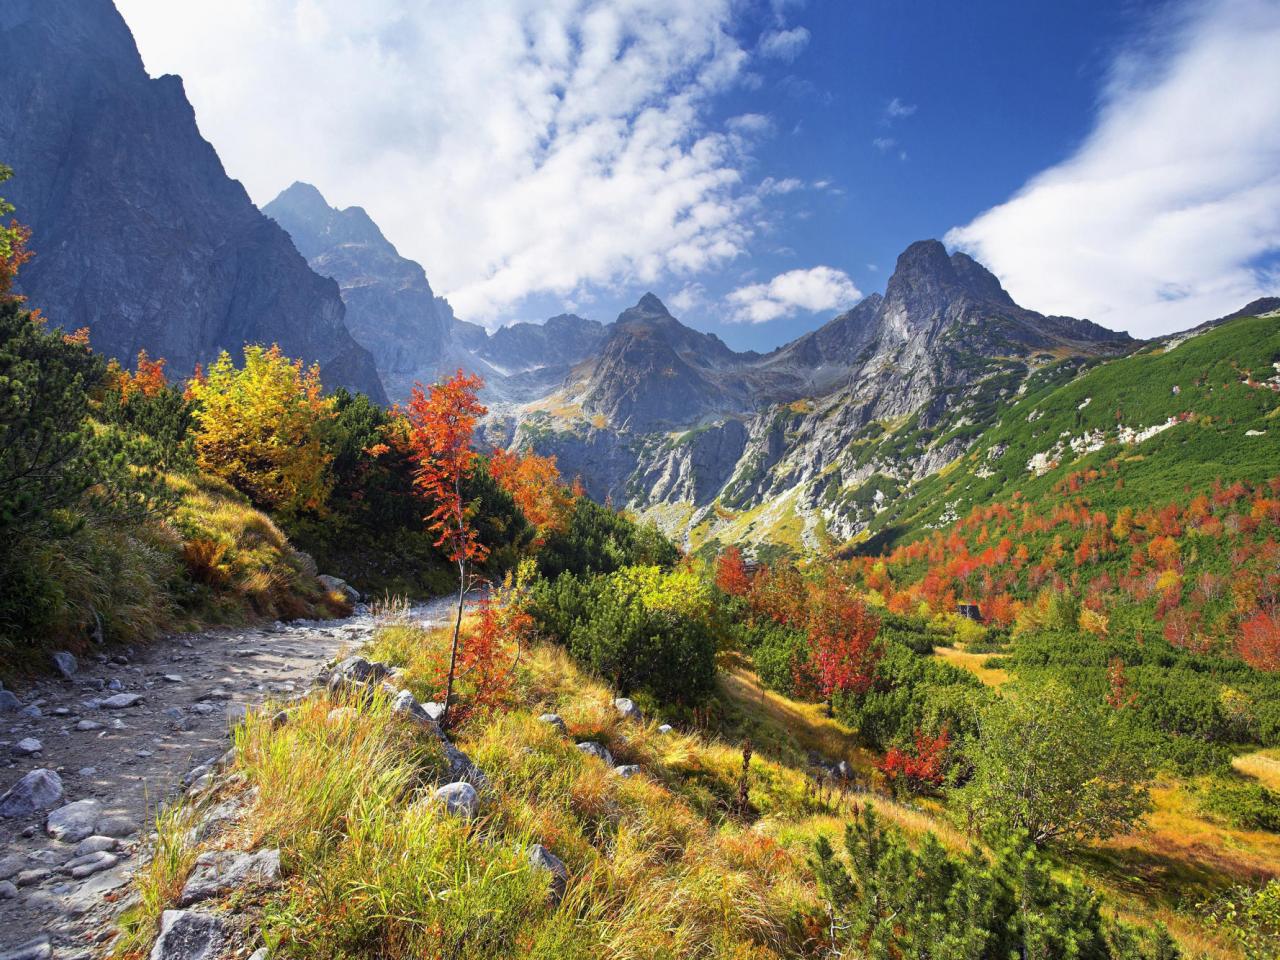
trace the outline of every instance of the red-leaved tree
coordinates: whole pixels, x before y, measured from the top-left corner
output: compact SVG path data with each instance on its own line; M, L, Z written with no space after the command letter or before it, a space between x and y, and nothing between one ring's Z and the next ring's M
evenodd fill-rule
M717 556L715 575L716 586L727 594L737 597L745 596L751 588L751 580L740 550L735 546L729 546Z
M437 535L436 546L442 548L457 568L459 587L441 727L447 727L458 658L459 639L466 592L473 586L474 567L487 556L487 549L480 541L473 523L475 507L463 499L463 484L472 471L477 455L471 446L477 419L487 412L476 396L484 381L459 369L452 379L432 385L425 393L420 385L415 385L405 414L410 455L416 467L414 481L417 490L433 507L425 518L429 529Z
M1241 633L1237 641L1237 652L1244 661L1256 669L1272 672L1280 671L1280 609L1270 611L1260 611L1241 625Z
M901 783L911 792L916 793L928 791L942 784L945 776L946 753L950 743L949 730L945 723L937 735L929 736L917 727L915 734L914 750L909 752L895 746L890 749L879 765L880 769L893 784Z
M832 712L834 695L838 692L863 692L869 688L882 649L876 640L880 622L859 596L829 575L825 580L811 589L806 627L809 658L807 666L808 680L827 703L828 713Z

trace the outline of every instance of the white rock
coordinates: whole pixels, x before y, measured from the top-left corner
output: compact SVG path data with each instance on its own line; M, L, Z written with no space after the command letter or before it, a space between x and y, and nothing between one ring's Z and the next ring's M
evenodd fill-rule
M42 742L33 737L28 737L20 740L11 748L11 752L18 756L30 756L41 752L43 748Z
M621 778L630 778L637 775L642 771L638 765L630 764L625 765L620 765L614 768L614 773Z
M638 721L642 719L641 712L631 699L627 698L618 698L614 700L614 706L620 716L625 719Z
M657 732L664 734L670 734L674 732L673 727L669 724L664 723L657 728Z
M101 702L100 706L104 708L113 710L130 708L138 704L143 698L140 694L134 693L119 693L105 699Z
M540 722L556 727L562 735L568 731L565 723L559 715L554 713L549 713L538 716Z

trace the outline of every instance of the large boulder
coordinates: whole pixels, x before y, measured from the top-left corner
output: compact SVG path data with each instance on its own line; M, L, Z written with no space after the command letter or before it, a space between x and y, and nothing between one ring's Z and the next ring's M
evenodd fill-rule
M642 715L640 710L631 699L625 697L614 699L614 706L619 715L624 719L638 721L642 720Z
M439 787L433 794L433 799L443 803L447 811L451 814L473 820L479 813L480 800L477 791L469 782L460 781Z
M78 843L95 833L96 824L101 814L101 807L98 801L93 799L83 799L55 809L48 816L46 823L46 833L58 841L66 843Z
M194 910L167 910L162 913L160 934L150 954L150 960L216 960L221 956L226 937L222 922L216 915Z
M0 797L0 817L22 817L55 807L63 797L63 789L61 779L55 771L44 768L39 768L29 772Z
M316 577L327 592L339 594L351 604L359 603L361 597L360 593L343 579L325 574L321 574Z
M366 685L376 685L386 678L390 671L388 666L384 663L376 661L372 662L361 656L351 656L338 663L331 672L328 684L330 690L334 692L358 689Z
M280 875L280 852L275 848L250 853L231 850L207 851L198 857L179 898L179 905L184 907L221 896L249 885L266 886L276 883Z
M0 713L11 712L19 710L22 706L21 702L14 693L8 690L0 688Z
M55 667L62 676L67 679L71 678L76 674L78 667L76 659L69 651L56 651L51 654L51 659Z

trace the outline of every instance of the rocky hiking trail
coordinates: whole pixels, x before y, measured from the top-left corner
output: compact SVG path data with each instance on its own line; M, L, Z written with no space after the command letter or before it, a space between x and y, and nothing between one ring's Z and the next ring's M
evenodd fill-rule
M306 692L324 665L342 651L355 651L371 637L376 621L365 608L341 620L282 623L247 629L222 629L168 637L144 647L112 651L62 664L65 674L0 693L0 960L93 957L112 936L112 922L150 835L156 811L165 800L186 788L229 748L228 733L249 706ZM411 618L426 623L444 622L454 601L447 597L412 608Z

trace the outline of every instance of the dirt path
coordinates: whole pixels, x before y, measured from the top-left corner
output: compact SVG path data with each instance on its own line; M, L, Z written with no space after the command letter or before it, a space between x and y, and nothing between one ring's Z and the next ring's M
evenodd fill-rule
M46 833L46 812L0 819L0 955L47 934L54 958L95 957L95 944L106 937L110 902L131 877L139 847L150 830L158 803L183 787L183 779L193 768L220 756L228 747L228 731L247 706L305 691L325 662L342 650L355 650L371 636L375 621L363 612L342 621L299 621L254 629L222 630L171 637L144 648L80 662L72 678L43 681L15 691L24 709L37 707L38 717L15 711L0 713L0 794L37 768L56 771L64 794L54 807L82 800L98 801L91 817L95 834L110 834L116 845L88 865L99 871L74 879L65 865L77 857L76 842L59 842ZM415 619L442 622L452 601L446 598L413 609ZM103 702L119 694L139 696L131 706L115 706ZM40 752L25 756L30 738L39 741ZM44 948L36 948L30 958L51 956Z

